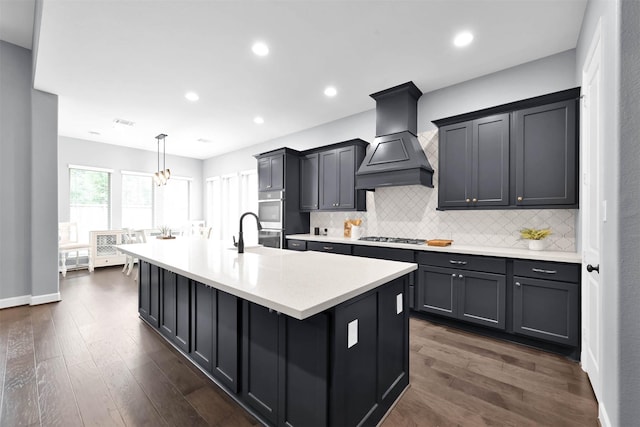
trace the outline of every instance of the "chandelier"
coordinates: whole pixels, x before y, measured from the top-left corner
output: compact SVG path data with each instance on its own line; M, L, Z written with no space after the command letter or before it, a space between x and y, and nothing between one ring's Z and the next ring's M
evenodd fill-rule
M168 136L165 134L160 134L154 138L158 139L157 140L157 172L154 173L154 181L157 186L165 185L169 179L171 174L170 170L166 166L166 147L165 138ZM160 140L162 140L163 146L163 170L160 170Z

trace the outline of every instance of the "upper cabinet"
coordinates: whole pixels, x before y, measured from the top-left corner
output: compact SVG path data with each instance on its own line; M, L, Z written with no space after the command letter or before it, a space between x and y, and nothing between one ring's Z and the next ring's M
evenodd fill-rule
M318 209L319 174L319 153L310 153L312 154L302 155L300 162L301 171L300 182L300 210L313 210Z
M282 190L284 187L284 153L278 153L271 155L267 155L258 158L258 183L259 191L265 191Z
M341 211L366 210L366 195L365 190L355 190L355 174L364 157L368 143L358 138L340 143L318 148L306 153L301 157L301 192L300 196L301 204L301 210Z
M440 131L440 178L439 207L504 206L509 205L509 114L501 114L442 127Z
M578 208L576 173L578 161L577 151L578 143L577 133L578 119L576 110L580 89L576 88L441 120L433 121L439 128L439 209L509 209L522 207L551 208Z
M517 111L513 113L514 129L515 169L515 201L517 206L565 205L573 205L577 203L576 166L577 162L576 150L576 100L571 100Z

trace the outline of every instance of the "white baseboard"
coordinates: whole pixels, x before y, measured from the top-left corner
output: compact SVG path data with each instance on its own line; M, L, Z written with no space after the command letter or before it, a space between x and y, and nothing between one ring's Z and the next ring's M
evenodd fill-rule
M612 427L612 425L605 407L602 403L599 403L598 408L599 406L599 420L602 427Z
M31 295L30 301L30 305L37 305L61 301L61 296L59 292L55 293L42 295L32 296Z
M8 298L0 299L0 309L30 304L31 300L31 295L25 295L21 296L13 297Z
M0 299L0 309L8 308L13 307L25 305L38 305L53 302L61 301L61 297L59 292L50 294L33 296L31 295L26 295L15 297Z

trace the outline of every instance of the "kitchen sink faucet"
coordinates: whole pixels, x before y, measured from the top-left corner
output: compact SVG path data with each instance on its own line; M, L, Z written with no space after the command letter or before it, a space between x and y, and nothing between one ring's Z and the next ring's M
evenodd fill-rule
M244 253L244 249L243 228L243 220L245 216L250 215L256 218L257 225L258 231L262 230L262 227L258 217L255 213L251 212L246 212L241 215L239 222L239 237L237 243L234 236L234 244L238 249L238 253Z

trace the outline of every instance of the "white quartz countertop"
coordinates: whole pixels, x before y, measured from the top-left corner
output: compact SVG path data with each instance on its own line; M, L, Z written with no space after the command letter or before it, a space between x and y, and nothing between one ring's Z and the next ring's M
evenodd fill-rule
M452 245L445 247L441 247L424 245L408 244L364 241L341 237L335 237L306 234L299 234L295 235L287 235L286 239L295 239L299 240L371 246L407 249L419 251L425 251L453 253L523 259L560 262L581 264L581 258L580 254L573 252L549 251L533 251L526 249L482 246L458 245L454 241Z
M312 251L302 252L260 247L245 247L245 253L238 254L237 249L224 242L199 239L178 238L174 240L154 240L148 243L121 245L117 247L120 251L215 288L301 320L319 313L417 269L417 264L339 255Z

